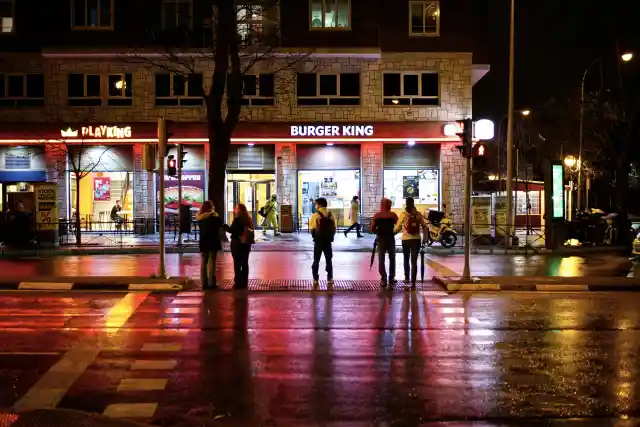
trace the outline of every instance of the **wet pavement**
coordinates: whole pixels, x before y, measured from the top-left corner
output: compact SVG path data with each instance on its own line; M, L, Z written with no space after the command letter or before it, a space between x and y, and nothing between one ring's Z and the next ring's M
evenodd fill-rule
M43 405L101 413L139 420L159 426L450 426L638 426L640 414L640 336L639 293L557 293L445 294L441 292L373 293L218 293L184 292L175 294L123 293L22 293L0 293L0 407L27 409Z
M471 271L474 276L601 276L627 276L640 277L640 267L631 263L627 257L607 254L595 254L586 256L518 255L472 255ZM159 257L153 254L125 255L60 256L47 258L11 259L0 259L1 280L18 278L84 276L148 276L157 273ZM253 252L250 257L250 279L273 280L288 280L311 279L312 252ZM354 280L378 280L377 263L370 269L370 253L334 252L334 262L335 279ZM465 262L462 255L425 255L425 279L435 276L460 276ZM167 272L172 276L183 276L198 280L200 272L200 254L166 254ZM233 279L233 265L231 253L220 253L217 264L218 280ZM397 278L403 278L402 254L397 254ZM320 261L321 278L325 278L324 261Z

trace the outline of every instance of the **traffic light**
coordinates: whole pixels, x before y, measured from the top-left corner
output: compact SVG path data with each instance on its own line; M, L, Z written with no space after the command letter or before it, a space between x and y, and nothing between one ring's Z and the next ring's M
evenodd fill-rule
M169 155L167 159L167 175L170 176L176 176L177 174L177 165L175 157L173 155Z
M486 169L488 163L487 154L487 148L483 141L477 141L473 146L472 154L473 158L473 169L477 171Z
M462 144L456 147L461 153L464 158L468 158L472 156L472 140L473 124L472 119L466 119L458 122L459 131L455 133L459 137Z
M157 132L158 140L158 154L160 158L167 157L168 148L167 147L168 141L173 135L172 126L173 128L173 122L162 118L158 118Z
M473 156L474 158L478 157L482 157L485 156L486 152L486 147L484 143L482 142L478 142L474 144L473 149Z
M178 147L178 157L180 161L180 169L183 169L186 162L185 157L187 153L184 149L182 144L179 144Z

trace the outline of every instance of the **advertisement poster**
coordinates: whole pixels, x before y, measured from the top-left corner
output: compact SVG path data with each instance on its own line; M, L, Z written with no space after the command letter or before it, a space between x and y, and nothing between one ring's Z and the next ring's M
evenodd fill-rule
M420 176L403 176L403 198L407 198L410 197L415 198L419 198L419 184Z
M320 197L337 197L337 181L335 181L333 177L324 177L324 178L321 184L320 193Z
M56 230L58 225L58 212L57 195L58 187L54 184L38 184L35 189L36 197L36 221L38 226L38 230Z
M564 218L565 211L564 206L564 172L563 165L555 164L552 167L552 209L553 219L559 219Z
M507 200L506 196L495 196L494 199L495 235L497 237L504 237L506 233L507 219Z
M182 171L182 194L183 204L191 206L194 211L199 210L205 200L204 173L200 171L194 172ZM177 177L169 176L165 175L165 212L170 213L177 214L179 209L178 194L178 181Z
M111 199L110 195L111 183L109 177L95 177L94 180L94 201L108 201Z
M489 235L491 234L491 196L472 196L472 233L474 236Z

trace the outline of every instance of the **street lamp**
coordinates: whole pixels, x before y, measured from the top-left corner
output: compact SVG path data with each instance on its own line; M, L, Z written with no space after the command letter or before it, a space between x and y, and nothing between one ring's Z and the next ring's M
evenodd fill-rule
M527 115L528 117L531 113L531 110L527 109L523 109L525 110L521 110L521 114L526 117Z
M577 191L577 210L581 209L581 192L582 170L583 138L584 108L584 96L585 82L588 72L593 65L600 62L601 70L601 76L602 74L602 58L597 58L588 65L583 74L581 82L580 103L580 116L579 141L578 166ZM626 52L619 58L624 62L629 62L633 57L633 52Z
M572 169L574 168L577 162L577 160L575 156L571 155L567 155L564 160L564 164L567 168Z

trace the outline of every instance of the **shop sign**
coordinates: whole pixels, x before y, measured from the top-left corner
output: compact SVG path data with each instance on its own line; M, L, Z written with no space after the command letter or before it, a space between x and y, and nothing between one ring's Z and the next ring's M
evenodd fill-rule
M323 137L342 137L365 136L374 136L374 126L370 125L343 125L339 126L333 125L294 125L290 127L290 136Z
M555 219L559 219L564 218L564 169L562 164L552 164L552 181L551 185L552 197L552 217Z
M83 138L94 138L119 139L132 138L132 131L131 126L123 126L125 127L115 126L99 125L97 126L82 126L79 131L70 127L66 129L61 130L61 136L65 138L76 138L80 136Z
M59 188L54 184L37 184L35 189L36 195L36 221L38 225L38 230L54 230L57 228L58 216L57 192Z

